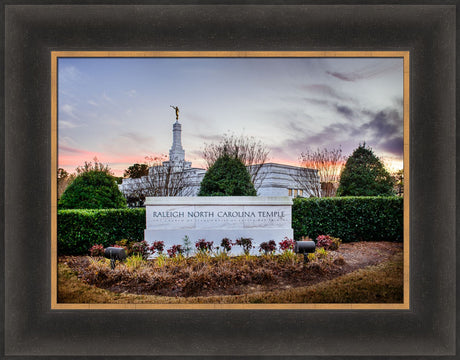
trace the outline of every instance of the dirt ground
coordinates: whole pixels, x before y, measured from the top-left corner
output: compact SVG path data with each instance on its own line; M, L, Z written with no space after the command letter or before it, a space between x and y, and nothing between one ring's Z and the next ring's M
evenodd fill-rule
M197 296L238 295L261 291L283 290L297 287L313 285L326 280L330 280L361 268L381 263L390 260L396 255L402 253L403 248L402 243L384 242L359 242L342 244L337 251L330 251L327 259L305 263L301 260L284 262L277 261L261 256L251 260L231 261L219 262L214 260L202 263L193 258L159 267L148 261L146 266L135 270L129 269L124 265L117 265L116 269L112 270L106 265L96 264L88 256L70 257L63 257L58 260L65 264L78 274L78 278L86 283L106 289L116 293L124 293L180 297Z
M342 256L346 264L344 268L349 270L347 272L372 265L374 265L388 260L395 255L403 251L403 244L394 242L357 242L351 243L342 244L336 252Z

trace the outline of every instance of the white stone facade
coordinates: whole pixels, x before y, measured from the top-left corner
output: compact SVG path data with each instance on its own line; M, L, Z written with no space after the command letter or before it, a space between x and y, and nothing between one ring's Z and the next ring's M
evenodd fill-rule
M302 168L293 166L275 163L265 163L260 170L256 182L257 196L271 196L308 197L313 196L319 192L320 188L319 177L316 170L308 169L312 179L311 184L308 189L304 186L300 185L296 178ZM163 162L163 166L168 167L170 166L177 171L184 172L190 186L177 195L187 196L196 196L199 191L201 182L206 172L205 169L191 167L191 162L185 161L185 152L181 143L181 125L177 120L173 126L173 144L169 152L169 161ZM131 193L132 195L134 189L138 189L143 187L147 188L152 185L149 177L145 177L138 179L123 179L123 183L119 185L120 190L127 196ZM149 176L153 173L151 167ZM301 171L305 174L305 168Z

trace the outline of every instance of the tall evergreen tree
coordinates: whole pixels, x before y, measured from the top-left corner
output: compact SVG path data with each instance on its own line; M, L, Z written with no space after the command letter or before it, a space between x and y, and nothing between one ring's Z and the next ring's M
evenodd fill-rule
M207 171L201 183L199 194L199 196L256 196L257 194L250 175L242 161L235 157L227 154L224 154L216 160L214 164Z
M365 143L358 147L348 159L341 175L339 187L337 191L337 196L390 196L395 194L394 189L394 180L379 159L374 154L371 148L366 147Z

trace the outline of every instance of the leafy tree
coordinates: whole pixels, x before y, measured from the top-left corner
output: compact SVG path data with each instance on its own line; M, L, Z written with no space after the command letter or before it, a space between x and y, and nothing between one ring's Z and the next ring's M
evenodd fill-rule
M394 195L394 180L379 159L374 154L371 148L367 148L365 144L358 147L348 159L341 175L339 187L337 191L337 196L387 196Z
M115 208L121 208L126 207L126 201L121 192L120 192L113 176L106 171L94 170L87 170L80 173L70 185L66 189L59 202L59 207L63 209L92 209Z
M124 177L135 178L140 178L143 176L147 176L149 171L149 166L146 164L140 164L136 163L127 168L124 173Z
M261 169L267 161L269 152L261 141L257 141L254 137L248 137L243 135L237 136L233 134L224 134L218 143L205 144L203 152L203 157L206 162L208 170L217 160L217 159L226 154L238 158L247 168L250 174L252 182L257 190L260 187L265 177L265 173Z
M216 160L214 164L207 171L201 183L200 190L198 194L200 196L255 196L257 193L251 180L251 177L242 161L236 157L225 154Z

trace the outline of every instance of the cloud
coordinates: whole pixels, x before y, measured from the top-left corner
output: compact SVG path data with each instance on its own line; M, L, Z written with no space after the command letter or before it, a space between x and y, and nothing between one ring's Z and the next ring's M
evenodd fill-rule
M59 128L62 129L70 129L79 127L84 125L76 124L75 122L63 120L59 120Z
M104 151L111 154L118 156L133 156L136 154L144 156L152 152L155 144L155 141L153 137L149 135L144 135L140 133L132 131L133 132L123 132L115 135L115 136L107 138L103 146Z
M356 126L352 123L337 122L326 126L317 132L299 131L297 127L287 129L290 125L289 123L286 127L287 130L294 135L288 139L283 141L281 145L269 146L271 153L276 158L297 159L300 154L308 148L337 148L341 145L344 151L348 151L355 145L353 140L350 140L349 134L355 130Z
M74 66L59 66L59 81L63 83L66 83L77 82L81 81L83 74Z
M355 81L360 78L361 77L357 74L352 74L354 73L348 74L336 72L332 72L328 71L326 73L341 80L348 81Z
M104 92L102 95L102 98L106 101L112 104L114 104L115 103L113 99L110 97Z
M327 97L325 98L330 98L344 101L344 100L348 101L352 100L352 98L338 91L332 87L328 85L322 84L314 84L310 85L305 85L300 87L304 90L305 90L310 93L317 95L322 98Z
M85 154L89 153L87 151L75 148L63 145L59 145L59 151L66 152L66 153L81 154Z
M63 104L61 107L61 111L65 114L75 119L77 119L78 118L76 114L75 115L75 110L74 106L73 106L69 104Z
M393 138L385 141L380 144L380 148L384 151L385 151L394 155L402 156L404 151L403 140L403 136L397 136Z
M335 108L338 113L346 117L347 118L353 118L355 115L355 113L350 107L341 105L336 105Z
M330 101L322 99L308 98L304 98L305 101L309 103L310 103L317 105L328 106L332 103Z
M325 71L327 74L343 81L354 82L360 80L367 79L379 76L395 70L402 68L402 62L398 62L390 63L386 62L384 66L382 62L372 63L366 67L360 69L359 71L351 72Z
M149 136L145 136L134 132L127 132L119 135L120 138L122 138L126 139L135 143L150 143L154 140Z
M360 127L360 131L368 131L373 134L376 139L380 139L384 141L389 138L392 138L396 136L401 136L403 132L403 120L401 116L400 112L395 109L386 109L377 112L371 115L371 120Z

